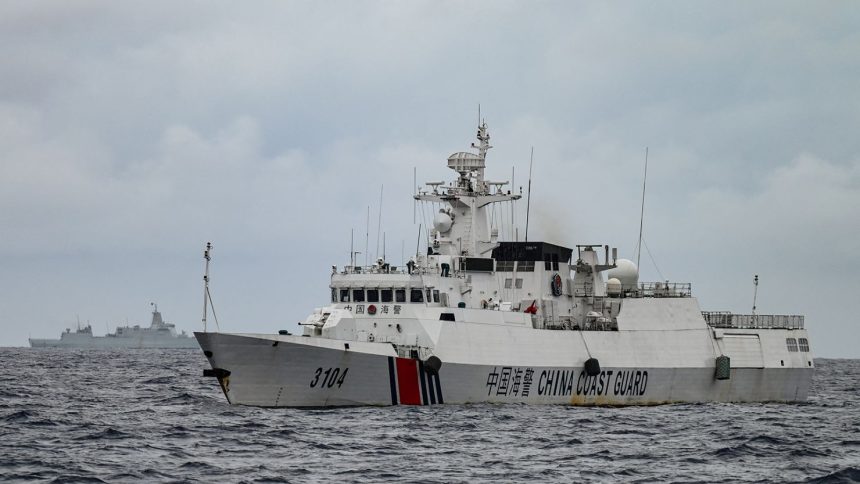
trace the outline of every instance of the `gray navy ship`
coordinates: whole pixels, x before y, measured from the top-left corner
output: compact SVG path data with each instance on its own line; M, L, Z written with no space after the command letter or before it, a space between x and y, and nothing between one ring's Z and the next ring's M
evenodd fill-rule
M183 331L178 334L174 324L165 322L157 306L153 303L152 321L149 327L143 327L139 325L118 327L114 333L109 333L104 336L94 336L90 323L83 328L79 326L73 333L69 327L61 334L60 339L29 339L30 347L95 348L165 348L198 349L199 346L195 339Z

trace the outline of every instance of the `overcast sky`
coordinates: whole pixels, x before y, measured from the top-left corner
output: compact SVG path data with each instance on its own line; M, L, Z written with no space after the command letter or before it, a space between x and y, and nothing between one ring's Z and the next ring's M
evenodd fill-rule
M415 248L411 197L413 166L420 181L451 179L444 160L473 141L479 102L492 135L487 177L506 180L515 168L517 186L525 184L530 147L535 150L530 238L565 244L596 243L615 245L623 257L635 258L645 146L650 148L641 280L690 281L703 309L748 312L752 305L754 273L761 276L757 306L762 313L804 314L816 356L860 358L860 5L856 2L387 2L140 2L4 2L0 3L0 345L27 345L27 337L56 337L78 317L93 324L96 335L125 322L149 324L149 301L157 301L166 318L189 332L201 328L203 245L213 241L212 291L222 330L266 332L289 328L327 300L330 266L348 263L351 228L363 252L367 209L371 206L370 251L375 256L380 187L384 186L382 220L388 258L397 264Z

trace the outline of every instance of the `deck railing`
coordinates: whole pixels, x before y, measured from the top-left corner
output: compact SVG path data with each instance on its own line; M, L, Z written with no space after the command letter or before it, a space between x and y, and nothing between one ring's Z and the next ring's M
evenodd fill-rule
M346 274L403 274L407 273L406 267L391 266L391 265L386 264L384 265L352 266L348 265L339 270L335 267L333 267L333 273ZM413 271L417 273L417 268Z
M646 297L650 298L669 297L667 298L691 297L691 283L666 282L642 282L635 284L621 286L621 291L618 295L628 298L639 298ZM589 296L592 294L574 294L578 296L585 295ZM607 288L608 293L611 295L615 294ZM579 287L575 288L581 292Z
M804 316L800 315L767 315L737 314L721 311L703 311L702 314L707 323L711 326L715 328L756 329L804 329Z
M639 297L691 297L691 283L656 282L643 282L638 284Z

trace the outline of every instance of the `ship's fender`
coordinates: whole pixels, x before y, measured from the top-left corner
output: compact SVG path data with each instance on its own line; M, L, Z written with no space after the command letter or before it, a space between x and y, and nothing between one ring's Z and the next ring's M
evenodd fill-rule
M599 362L597 359L592 357L592 358L587 359L584 366L585 372L588 376L595 376L601 373Z
M721 355L716 358L715 367L715 379L720 380L726 380L730 379L731 369L730 361L730 357L725 355Z
M433 375L437 375L442 365L441 360L437 356L433 355L424 361L424 368L429 374Z

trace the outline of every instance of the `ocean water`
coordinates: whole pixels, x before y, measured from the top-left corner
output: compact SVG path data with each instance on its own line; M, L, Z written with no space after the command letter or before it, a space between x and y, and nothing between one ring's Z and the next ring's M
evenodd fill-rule
M229 406L213 379L200 376L207 363L201 352L190 350L102 351L0 348L0 481L81 482L384 482L583 482L860 482L860 360L818 360L811 399L805 404L710 404L615 408L587 408L556 406L488 405L330 409L265 409Z

